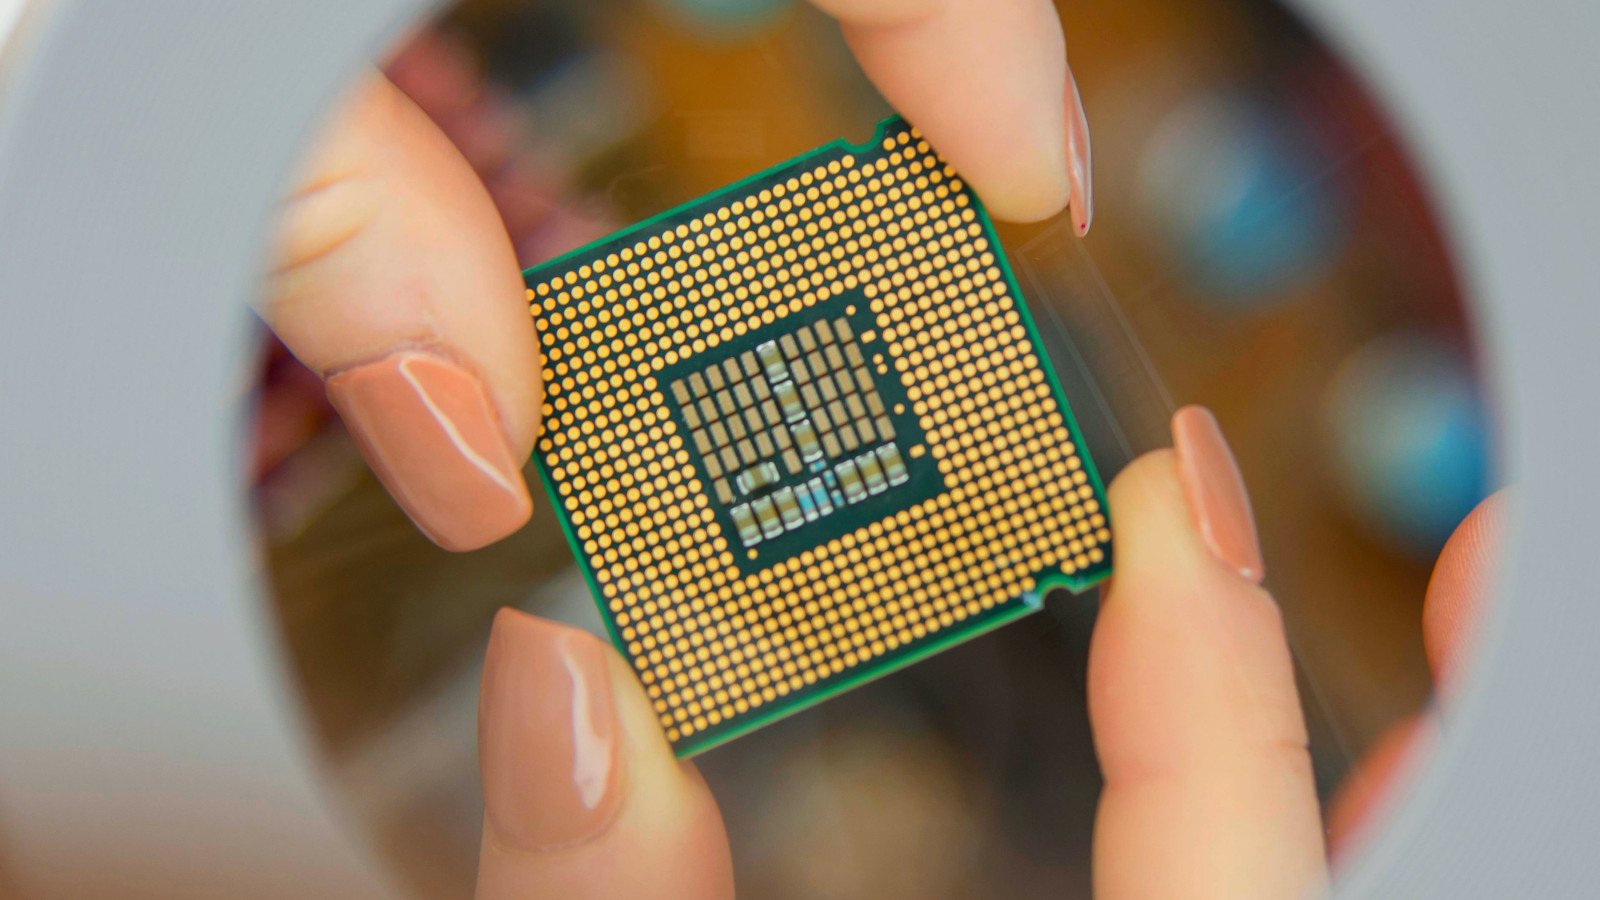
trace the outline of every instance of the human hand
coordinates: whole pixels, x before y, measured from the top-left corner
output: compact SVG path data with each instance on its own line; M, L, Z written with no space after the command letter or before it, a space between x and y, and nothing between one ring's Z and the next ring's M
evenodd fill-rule
M1089 717L1104 778L1094 839L1094 881L1098 897L1299 897L1320 892L1328 880L1323 821L1315 792L1303 718L1279 609L1261 585L1263 566L1244 483L1212 415L1190 406L1173 418L1174 450L1146 454L1117 476L1108 497L1116 532L1116 571L1104 597L1090 647ZM1425 600L1423 627L1429 663L1446 688L1485 590L1496 546L1503 500L1499 494L1477 507L1451 537L1437 561ZM1332 804L1325 832L1336 854L1353 843L1434 723L1426 711L1394 728L1354 770Z
M1174 448L1144 455L1117 476L1108 492L1117 538L1117 573L1105 591L1091 646L1089 676L1090 720L1105 782L1096 822L1093 869L1097 897L1298 897L1318 893L1328 882L1324 835L1302 715L1279 610L1260 583L1264 573L1248 499L1230 450L1208 411L1188 406L1173 419ZM675 760L629 667L607 645L586 634L506 609L496 618L480 701L480 755L487 811L477 896L646 897L732 897L732 865L717 806L692 764ZM1424 620L1430 664L1447 680L1482 591L1499 521L1498 496L1476 509L1444 549L1429 588ZM1327 821L1334 848L1349 843L1404 767L1407 752L1432 726L1429 712L1397 727L1349 778Z
M421 111L380 76L371 76L345 102L318 144L286 205L262 315L295 356L324 378L330 398L379 478L422 531L446 549L469 550L493 542L524 524L533 504L521 472L538 432L542 397L534 334L511 244L490 200L468 163ZM862 65L892 103L922 128L1002 219L1041 219L1059 212L1070 200L1079 232L1088 230L1091 206L1087 133L1054 8L1045 0L994 5L975 0L817 0L838 17Z
M533 333L509 240L472 171L426 117L381 78L362 85L325 138L289 204L263 314L295 354L326 379L330 396L386 486L424 532L451 550L482 546L521 526L532 507L520 470L538 430L541 394ZM1095 637L1095 735L1109 774L1096 851L1098 884L1108 893L1157 891L1164 885L1215 893L1240 885L1295 890L1323 879L1320 828L1286 650L1271 600L1236 569L1254 535L1221 525L1249 513L1183 449L1210 445L1189 416L1177 450L1141 459L1112 486L1119 533L1119 577L1107 594L1105 619ZM717 896L732 894L731 863L716 806L692 765L674 760L631 673L609 648L585 635L509 611L498 618L486 669L480 727L487 812L479 895ZM1079 234L1092 216L1087 132L1051 5L907 0L815 0L843 21L850 44L884 94L927 133L1002 219L1038 219L1070 205ZM1202 841L1172 823L1175 812L1208 837ZM1219 503L1232 514L1197 514Z
M285 205L272 272L259 312L291 352L318 376L372 468L419 529L447 549L467 550L496 541L527 521L533 501L520 472L539 430L542 396L535 339L514 254L494 207L471 168L426 116L382 77L372 76L341 105ZM692 765L674 760L627 666L594 639L508 612L496 628L485 679L481 749L488 802L480 892L486 896L714 896L731 892L731 868L718 812ZM817 0L839 19L862 65L892 103L922 128L1002 219L1033 220L1056 214L1070 201L1079 234L1088 230L1092 206L1087 133L1054 8L1045 0L993 5L974 0Z

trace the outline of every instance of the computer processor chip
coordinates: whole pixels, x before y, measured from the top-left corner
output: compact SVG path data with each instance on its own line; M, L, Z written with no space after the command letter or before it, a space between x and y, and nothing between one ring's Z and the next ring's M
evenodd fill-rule
M914 128L897 117L884 121L867 145L835 142L526 272L527 295L538 329L547 403L536 463L617 647L634 667L677 754L688 756L1034 610L1050 586L1082 590L1110 574L1110 536L1103 491L991 224L975 196Z

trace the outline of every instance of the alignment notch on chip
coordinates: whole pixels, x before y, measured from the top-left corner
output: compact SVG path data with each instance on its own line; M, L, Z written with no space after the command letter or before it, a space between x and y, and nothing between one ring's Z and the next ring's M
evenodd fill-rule
M535 458L618 648L631 661L679 755L690 755L1038 608L1042 592L1054 584L1081 590L1109 574L1110 537L1099 483L993 230L974 195L910 125L891 117L866 146L837 142L526 272L529 302L538 327L548 405Z

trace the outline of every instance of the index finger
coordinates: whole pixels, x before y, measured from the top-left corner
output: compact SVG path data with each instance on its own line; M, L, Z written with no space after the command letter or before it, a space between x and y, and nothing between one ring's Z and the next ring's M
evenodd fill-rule
M1280 614L1271 596L1258 585L1263 571L1241 479L1218 429L1202 411L1185 409L1173 419L1176 451L1156 451L1133 461L1112 482L1107 495L1117 537L1116 567L1094 628L1088 671L1090 720L1105 782L1095 828L1094 879L1097 896L1303 896L1320 888L1325 878L1322 836L1307 740Z
M1501 490L1481 502L1451 535L1437 560L1427 589L1423 612L1423 634L1425 649L1436 684L1447 689L1460 666L1460 656L1470 646L1473 626L1481 617L1482 606L1488 597L1503 533L1507 500L1506 490Z
M539 428L542 391L535 334L514 252L489 196L466 161L418 107L380 75L364 80L322 136L299 185L284 207L273 271L260 305L261 315L296 356L325 379L330 399L375 472L420 529L449 550L475 549L513 532L528 519L533 504L521 471Z

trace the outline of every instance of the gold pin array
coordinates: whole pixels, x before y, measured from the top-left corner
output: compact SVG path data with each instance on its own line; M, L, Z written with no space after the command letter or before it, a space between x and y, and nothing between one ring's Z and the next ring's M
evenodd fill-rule
M1107 523L990 240L961 182L914 129L887 136L870 160L845 155L699 215L658 224L649 235L533 285L527 296L538 324L547 398L539 453L616 628L671 741L680 742L1031 592L1042 571L1073 573L1105 561ZM716 499L693 465L689 440L668 414L661 370L846 293L864 297L888 351L878 363L902 383L946 487L939 495L748 575L734 565L740 539L724 532L711 511Z

